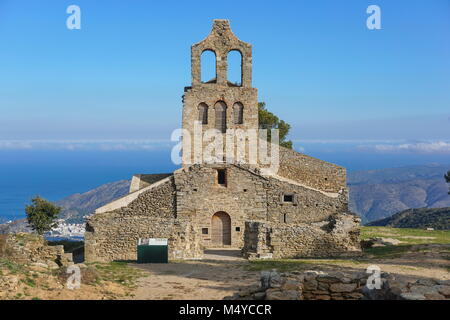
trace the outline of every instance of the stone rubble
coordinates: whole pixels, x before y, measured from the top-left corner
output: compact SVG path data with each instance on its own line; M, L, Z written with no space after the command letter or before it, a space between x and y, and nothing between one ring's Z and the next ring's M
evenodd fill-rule
M261 284L225 298L231 300L450 300L450 280L420 279L415 281L403 279L399 279L388 273L381 273L381 289L370 289L366 284L370 274L363 272L326 272L311 270L313 271L296 272L298 271L280 273L276 271L261 271Z
M49 246L44 238L35 234L21 233L15 234L1 235L0 248L0 257L4 257L11 261L23 264L29 264L32 268L41 270L44 269L56 269L62 266L68 266L73 264L72 253L64 253L64 247L61 245L53 246Z

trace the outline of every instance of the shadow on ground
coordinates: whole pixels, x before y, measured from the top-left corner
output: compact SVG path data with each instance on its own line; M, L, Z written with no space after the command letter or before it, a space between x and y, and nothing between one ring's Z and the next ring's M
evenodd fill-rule
M200 260L175 261L167 264L143 264L131 263L130 265L147 272L148 276L139 280L135 298L140 299L193 299L197 300L222 299L235 293L259 285L261 271L276 269L280 271L304 271L309 270L355 272L365 272L369 265L376 264L380 266L382 272L387 272L396 277L400 277L411 280L426 279L450 279L450 274L447 269L450 265L450 261L445 252L449 249L447 245L433 246L418 247L416 251L403 253L389 257L373 257L363 256L358 258L338 259L314 259L270 260L248 261L242 258L239 250L227 249L213 249L205 251L204 259Z

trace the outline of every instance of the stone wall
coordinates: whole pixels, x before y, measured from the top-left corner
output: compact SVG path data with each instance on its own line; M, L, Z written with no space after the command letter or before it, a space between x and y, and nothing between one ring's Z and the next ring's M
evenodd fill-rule
M212 29L207 38L191 46L191 59L192 81L193 86L201 85L201 55L205 50L213 51L216 57L216 76L215 83L222 85L228 85L228 80L227 73L228 67L227 58L230 51L235 50L241 53L242 57L242 87L250 87L252 82L252 48L251 44L239 40L233 33L228 20L223 20L217 19L214 20Z
M267 190L267 203L268 217L267 221L279 223L295 224L300 223L310 223L323 221L332 215L348 211L348 195L345 188L342 192L332 194L323 192L290 182L285 181L272 177L268 177ZM292 203L284 201L284 195L293 195ZM249 220L257 220L255 219L249 218Z
M201 125L201 133L208 129L216 128L216 118L215 107L218 102L224 103L226 107L226 128L230 131L234 129L259 130L258 107L258 96L257 89L252 87L252 49L251 45L240 40L232 33L229 20L214 20L212 31L205 39L193 45L191 51L192 67L192 87L186 87L183 97L183 105L182 128L191 134L183 139L183 166L189 166L195 163L204 162L204 159L195 159L194 154L194 144L201 145L203 150L211 141L194 141L194 130L195 122L199 120L199 105L207 106L207 123ZM319 190L336 193L346 189L346 174L345 169L336 165L298 153L292 150L280 147L279 157L280 165L278 175ZM242 86L237 86L229 83L227 71L228 67L227 59L228 53L233 50L239 51L242 56ZM201 54L205 51L214 51L216 58L216 78L209 82L203 83L200 78L201 72ZM233 107L235 103L241 103L243 107L243 122L239 124L234 124L234 112ZM264 167L263 161L259 158L258 163L251 163L255 166ZM223 150L226 151L226 139L223 133ZM246 149L245 160L249 163L248 145ZM236 152L235 144L232 149ZM259 141L252 143L259 145ZM218 160L222 162L221 155Z
M132 202L126 207L117 210L124 215L141 215L143 216L148 215L160 217L172 218L176 217L176 204L174 178L170 178L165 182L139 195L137 199Z
M172 175L171 173L166 173L164 174L138 174L133 176L132 181L131 179L129 194L147 187L159 181Z
M175 193L174 180L172 176L169 176L151 185L113 201L95 210L95 213L99 213L112 212L116 210L122 210L125 215L127 211L137 212L139 214L148 214L161 216L174 217L176 213L175 208L175 201L174 197Z
M114 213L96 214L95 222L90 221L85 234L85 258L87 262L105 262L123 260L137 260L137 246L139 238L168 238L169 259L179 259L200 258L203 253L195 226L190 222L172 218L167 218L153 217L138 215L123 215L119 212Z
M347 189L346 182L346 172L345 168L336 165L319 159L314 158L280 146L279 154L280 160L280 166L278 171L278 175L303 184L316 189L328 192L337 192Z
M97 213L87 219L85 238L85 258L87 262L99 261L104 262L116 260L137 260L137 243L139 238L167 238L169 246L169 259L199 258L202 254L196 226L190 219L176 219L176 200L174 180L172 177L160 185L141 194L127 206L108 212Z
M346 194L337 194L333 197L305 187L285 182L272 177L264 177L258 174L258 170L239 166L223 165L197 165L174 172L174 176L177 193L177 217L195 217L200 232L204 228L208 229L208 234L202 234L202 242L205 247L218 246L211 243L211 218L217 212L225 212L231 217L232 246L241 248L244 243L243 233L246 228L245 222L249 220L258 221L267 221L284 225L289 224L319 222L327 219L331 216L347 210L347 201ZM217 169L226 169L226 186L217 184ZM294 195L294 202L283 202L283 194Z
M216 113L215 111L216 103L220 101L226 105L226 124L227 130L237 130L258 129L258 112L257 89L253 88L235 87L222 87L215 84L204 84L199 87L194 87L187 90L183 97L182 127L190 133L190 137L183 137L183 165L188 166L197 162L194 156L194 151L199 150L200 155L211 142L206 139L203 135L206 130L217 129L216 124ZM194 123L199 120L199 104L204 104L208 107L207 118L207 123L202 125L197 124L198 128L198 132L202 133L203 141L197 142L194 138L194 134L195 130ZM243 105L243 124L234 124L234 114L235 110L233 107L235 103L239 103ZM221 135L223 143L223 153L225 154L227 146L226 145L227 139L225 133ZM202 158L200 162L206 162ZM197 149L200 145L201 149Z
M350 214L341 214L328 217L326 221L318 223L289 225L289 224L258 222L246 221L243 252L246 257L251 259L266 258L287 258L339 256L360 254L361 250L359 243L359 218Z
M20 263L28 264L31 263L45 264L45 265L58 267L63 266L67 266L73 264L72 255L71 253L65 253L63 245L53 246L49 246L44 238L38 235L25 233L0 235L0 257Z
M211 220L214 214L218 212L225 212L231 217L231 247L242 247L243 243L243 235L246 219L267 220L266 190L265 186L266 180L253 173L243 169L240 169L232 165L219 167L226 170L226 186L217 185L217 171L215 165L209 166L194 166L189 169L184 169L175 173L175 180L177 188L177 216L195 219L200 234L203 228L208 229L208 234L201 234L203 246L208 247L219 247L220 245L211 243Z
M206 106L207 110L207 122L200 127L201 132L216 128L216 114L215 109L219 103L226 106L226 129L258 129L258 106L257 89L252 87L252 46L238 39L231 30L228 20L214 20L212 31L207 38L193 45L191 53L192 65L192 87L186 87L183 97L183 104L182 127L190 133L190 137L183 137L183 164L187 166L199 162L193 157L194 139L194 123L199 120L199 105ZM242 56L242 85L231 84L228 80L228 66L227 59L230 51L238 51ZM201 54L205 51L211 51L215 53L216 59L216 78L208 82L202 82L200 78L201 72ZM243 105L243 123L235 123L234 118L236 110L234 108L235 104ZM198 143L203 149L210 143L205 141ZM225 134L223 133L224 151L226 142Z
M228 299L281 300L450 300L450 280L421 279L415 280L400 278L388 273L380 273L380 287L370 287L365 284L373 281L369 279L370 273L354 271L348 272L332 271L334 272L312 271L279 273L275 271L262 271L261 276L261 284L245 291L236 294Z
M254 232L252 225L246 225L246 221L255 221L271 223L256 232L264 237L270 234L271 242L264 249L259 242L256 246L262 250L254 253L263 255L272 250L275 255L286 256L294 252L299 255L309 255L320 252L316 247L326 246L327 250L341 251L348 246L348 233L337 235L334 229L330 231L320 228L330 224L330 217L337 216L347 210L347 193L330 194L268 176L260 176L258 168L223 164L196 165L175 171L173 175L133 194L134 198L127 203L120 199L118 209L107 211L97 210L96 214L88 219L86 235L86 255L88 260L96 259L105 261L135 259L137 239L149 237L172 239L170 243L171 258L180 257L176 252L180 246L178 239L193 237L194 241L185 253L185 257L198 257L202 248L225 246L223 243L212 243L212 217L219 212L224 212L229 216L231 223L231 247L244 248L244 233ZM217 175L219 170L225 170L226 184L218 184ZM292 195L292 202L284 202L284 195Z

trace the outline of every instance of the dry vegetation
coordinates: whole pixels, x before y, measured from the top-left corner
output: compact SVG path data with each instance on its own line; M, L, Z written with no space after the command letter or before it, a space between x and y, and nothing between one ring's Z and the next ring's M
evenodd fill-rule
M130 267L125 263L110 263L87 265L81 265L81 289L69 290L66 285L67 280L70 275L66 273L66 268L51 270L34 265L27 265L19 264L4 258L0 258L0 299L28 300L32 299L55 300L78 300L129 299L133 297L133 292L137 279L142 276L142 272L134 268Z
M377 237L394 239L400 241L399 245L382 246L365 249L361 256L347 259L289 259L269 260L251 261L246 268L253 271L258 270L265 270L276 269L280 271L309 270L365 269L369 264L377 264L384 271L406 276L417 277L427 277L441 279L450 279L450 231L431 231L416 229L405 229L381 227L361 227L361 240Z

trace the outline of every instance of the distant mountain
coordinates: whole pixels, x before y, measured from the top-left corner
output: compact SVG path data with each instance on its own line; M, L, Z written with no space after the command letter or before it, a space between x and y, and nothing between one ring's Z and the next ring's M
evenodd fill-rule
M9 223L1 224L0 225L0 234L14 233L21 232L31 232L31 230L28 226L27 220L25 219L20 219Z
M130 186L130 180L123 180L115 182L102 185L99 187L90 191L80 194L75 194L56 202L56 205L63 207L60 218L66 220L67 223L80 223L84 221L83 216L94 213L93 212L98 208L106 204L127 194Z
M97 188L81 194L75 194L58 201L54 203L63 208L60 214L60 218L66 220L67 223L84 223L84 216L93 213L98 208L110 202L127 194L130 186L130 180L123 180L102 185ZM20 219L7 224L0 224L0 234L15 232L30 232L26 219Z
M433 228L437 230L450 230L450 206L445 208L432 208L410 209L395 214L390 217L368 223L367 226L382 226L402 228Z
M442 165L426 165L424 166L415 166L354 172L348 173L348 184L350 191L350 209L360 215L363 223L382 219L398 212L411 208L435 208L450 207L450 195L448 195L448 187L443 177L446 172L450 169L450 165L446 166Z

